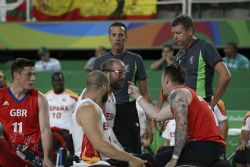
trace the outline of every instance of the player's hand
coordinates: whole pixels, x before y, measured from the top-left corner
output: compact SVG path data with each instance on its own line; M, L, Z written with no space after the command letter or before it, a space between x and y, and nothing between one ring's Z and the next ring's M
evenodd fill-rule
M245 143L242 143L237 149L237 150L242 151L244 151L247 147L248 149L249 145Z
M175 167L177 163L177 160L176 159L172 159L164 166L167 167Z
M136 157L132 157L130 161L127 163L129 163L129 167L146 167L145 164L147 161L144 161Z
M43 167L54 167L54 165L52 161L48 158L44 158L43 165Z
M133 82L129 81L128 80L129 85L128 90L128 94L134 98L137 99L140 95L139 90L135 85Z

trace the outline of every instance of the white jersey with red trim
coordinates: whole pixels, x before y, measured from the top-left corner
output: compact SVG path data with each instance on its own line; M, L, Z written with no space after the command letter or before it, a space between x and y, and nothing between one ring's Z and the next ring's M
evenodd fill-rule
M140 134L141 138L145 133L147 124L146 114L145 112L138 102L136 102L136 107L138 114L139 121L140 125Z
M105 105L106 110L105 112L105 116L108 123L109 127L113 128L114 124L114 121L116 113L116 102L115 97L113 93L110 93L108 97L108 99ZM78 101L80 101L81 100L84 93L86 89L84 89L80 95Z
M75 108L76 102L78 98L78 95L75 93L67 89L66 89L60 94L55 94L53 90L47 92L46 95L48 102L49 106L50 126L51 127L57 127L62 129L66 129L70 131L71 131L72 121L72 114Z
M219 100L217 104L215 105L214 109L214 113L216 117L218 122L220 122L226 120L227 120L227 114L224 103L222 100Z
M244 130L249 131L250 134L250 111L248 112L247 112L245 116L243 121L242 128L240 129ZM249 138L248 144L250 145L250 135Z
M95 111L100 115L100 119L99 120L98 125L101 130L102 135L104 139L111 143L114 146L118 148L122 149L121 145L120 144L117 140L113 133L112 128L109 127L101 108L92 100L89 98L84 99L80 100L80 97L77 103L75 111L73 114L73 122L72 135L74 144L75 154L76 155L86 162L93 163L100 160L105 157L96 151L94 149L91 143L88 139L86 135L84 135L84 130L81 126L80 127L76 121L76 113L79 106L85 103L91 103L95 105L96 106L96 110Z
M170 140L170 146L174 146L175 144L175 134L176 124L175 119L171 119L173 120L168 121L164 130L162 134L162 137L167 139Z

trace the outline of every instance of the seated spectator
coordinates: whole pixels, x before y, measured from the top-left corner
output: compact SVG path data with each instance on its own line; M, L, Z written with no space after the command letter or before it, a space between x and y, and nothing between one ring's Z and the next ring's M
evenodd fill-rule
M103 46L98 46L95 50L95 56L90 58L87 62L84 68L85 70L89 71L89 72L93 70L93 65L96 59L101 56L105 54L106 52L106 48Z
M78 95L70 90L66 89L65 90L64 84L65 84L64 80L64 76L63 73L59 72L54 72L51 77L52 81L53 90L47 91L46 96L48 100L49 107L50 125L50 126L54 132L55 129L61 135L62 135L68 145L69 150L72 156L74 154L73 147L73 143L71 134L70 134L72 130L72 115L75 108L76 102L78 98Z
M163 49L162 50L162 55L161 55L162 57L158 60L152 63L150 67L151 67L152 71L153 70L165 69L163 68L167 65L173 64L173 49L171 45L165 45Z
M5 76L3 72L0 70L0 88L8 87L9 83L8 85L8 81L7 81Z
M249 60L243 55L237 52L237 44L233 42L228 42L230 43L227 43L224 49L225 54L225 58L224 56L223 59L224 62L230 70L248 70L249 68Z
M50 58L50 54L48 49L44 47L41 47L38 52L39 57L40 55L41 60L36 62L35 67L36 72L42 72L47 71L56 72L61 70L61 66L60 62L56 59L54 58Z
M243 123L241 131L240 139L239 143L240 145L237 149L236 155L235 157L236 167L250 167L250 137L249 139L250 133L250 112L247 112L247 113L243 121Z

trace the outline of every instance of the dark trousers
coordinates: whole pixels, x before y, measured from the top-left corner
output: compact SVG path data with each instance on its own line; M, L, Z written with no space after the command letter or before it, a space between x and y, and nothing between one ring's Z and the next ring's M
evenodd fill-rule
M141 154L141 147L140 128L139 120L138 116L135 102L130 102L122 104L117 104L116 107L116 115L114 123L114 127L113 129L116 136L118 140L121 144L124 147L125 151L136 154Z
M167 146L160 148L157 152L156 159L157 163L157 167L164 167L171 159L173 154L174 146Z
M204 141L202 142L191 142L185 145L185 146L178 161L178 165L183 165L181 164L190 165L194 165L204 167L210 167L214 165L221 160L224 160L225 158L225 147L215 142L208 142Z

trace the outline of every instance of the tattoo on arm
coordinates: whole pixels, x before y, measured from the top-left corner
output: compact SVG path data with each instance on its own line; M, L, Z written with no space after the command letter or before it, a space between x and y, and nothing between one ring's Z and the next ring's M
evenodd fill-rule
M178 156L180 156L182 150L186 142L187 136L187 120L188 106L187 101L183 95L178 95L178 91L175 91L170 97L170 104L175 114L176 127L175 134L175 144L174 151L173 153Z

